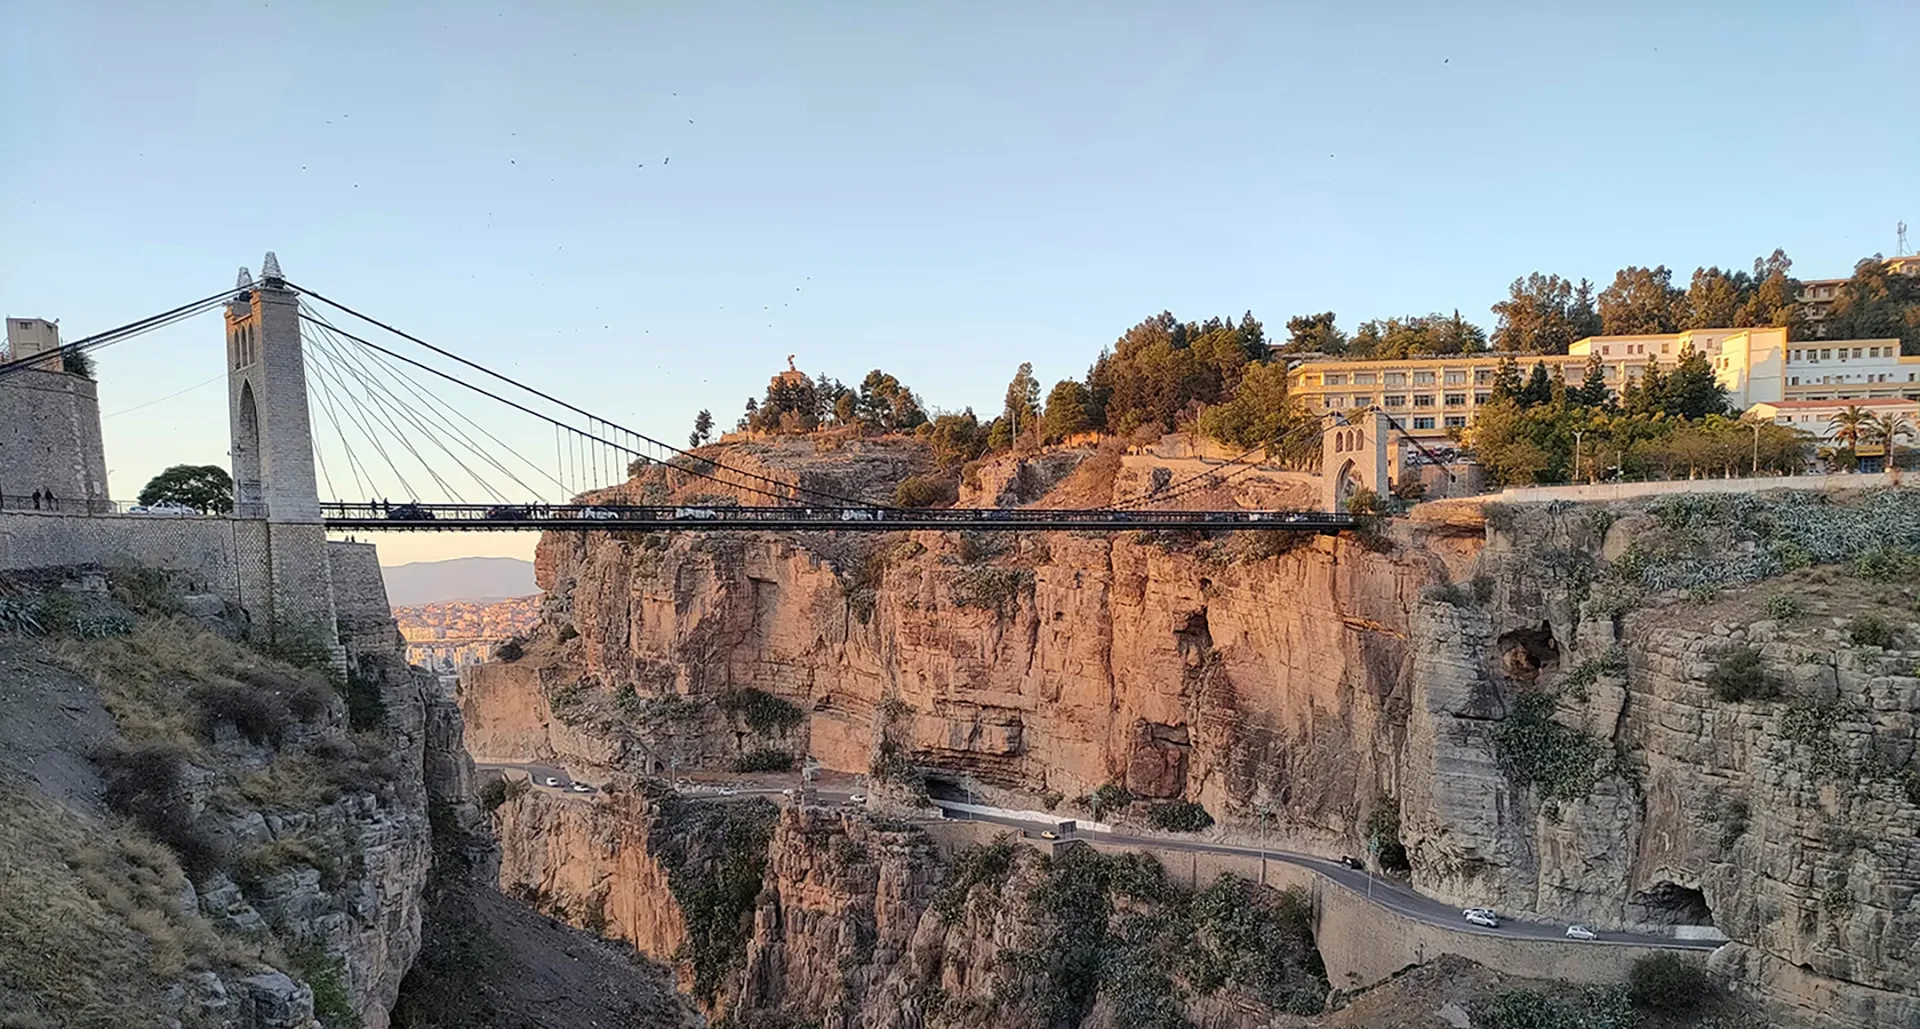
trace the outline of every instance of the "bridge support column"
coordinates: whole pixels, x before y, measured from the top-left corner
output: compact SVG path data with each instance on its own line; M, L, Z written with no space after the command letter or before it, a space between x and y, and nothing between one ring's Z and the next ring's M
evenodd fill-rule
M1363 488L1383 497L1390 492L1389 421L1383 412L1369 409L1349 416L1329 415L1324 428L1321 470L1323 486L1322 507L1331 513L1346 513L1349 501Z
M285 283L274 254L267 254L257 286L243 267L238 285L245 291L227 306L225 319L236 518L263 522L257 537L258 554L248 556L266 571L266 587L247 600L252 636L284 646L325 648L337 670L345 672L345 653L339 638L325 532L319 505L297 294Z

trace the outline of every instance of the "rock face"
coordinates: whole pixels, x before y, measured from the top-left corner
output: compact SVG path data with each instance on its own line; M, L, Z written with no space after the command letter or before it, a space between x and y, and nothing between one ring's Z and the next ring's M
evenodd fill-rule
M1910 570L1896 574L1891 602L1836 579L1830 612L1770 622L1768 580L1799 561L1847 562L1920 532L1904 521L1920 500L1896 495L1846 506L1743 500L1723 510L1641 504L1579 510L1556 507L1399 525L1392 540L984 534L551 536L541 541L536 574L549 593L544 628L519 662L476 669L461 694L474 753L651 774L726 766L755 751L780 750L852 772L910 766L993 799L1090 815L1084 797L1110 782L1139 797L1195 800L1229 827L1260 825L1297 846L1356 852L1372 843L1404 846L1413 883L1434 896L1611 928L1715 927L1735 940L1715 960L1771 997L1840 1026L1914 1022L1916 916L1915 662ZM818 971L839 943L816 954L773 937L763 909L742 989L860 990L787 981L782 968ZM1704 682L1733 645L1752 645L1782 686L1779 700L1721 701ZM580 827L579 840L604 840L606 886L648 893L649 870L616 871L619 829ZM1892 649L1855 643L1843 623L1865 603L1893 624ZM902 904L914 875L904 868L873 881L874 905ZM636 918L671 953L671 915L635 909ZM773 873L822 859L773 851ZM1001 497L1015 477L982 473L982 489ZM503 823L503 843L528 829L517 814Z

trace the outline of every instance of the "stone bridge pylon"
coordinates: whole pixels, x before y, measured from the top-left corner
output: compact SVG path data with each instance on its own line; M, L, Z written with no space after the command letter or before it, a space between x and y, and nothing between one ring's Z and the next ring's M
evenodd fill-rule
M284 280L275 254L268 252L257 283L246 268L240 268L236 296L225 307L226 358L228 370L232 473L235 484L234 520L239 567L263 570L265 580L257 585L247 606L255 627L280 644L324 644L341 661L328 548L317 487L298 297Z

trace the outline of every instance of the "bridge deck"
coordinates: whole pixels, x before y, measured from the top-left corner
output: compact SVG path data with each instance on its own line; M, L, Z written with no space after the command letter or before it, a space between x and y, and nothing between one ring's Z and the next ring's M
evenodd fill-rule
M960 508L936 509L792 507L690 507L545 505L385 504L331 503L321 505L328 529L362 531L695 531L794 530L834 531L981 530L1028 531L1044 530L1127 531L1149 529L1216 530L1222 529L1335 533L1356 527L1353 516L1312 512L1272 511L1143 511L1137 510Z

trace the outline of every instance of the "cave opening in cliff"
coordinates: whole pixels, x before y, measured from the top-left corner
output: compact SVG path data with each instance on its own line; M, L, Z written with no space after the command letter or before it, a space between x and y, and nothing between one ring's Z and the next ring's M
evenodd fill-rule
M1531 627L1516 628L1501 634L1496 642L1501 651L1504 669L1511 679L1529 684L1535 683L1542 669L1559 667L1561 649L1549 622L1543 620L1537 628Z
M1666 881L1662 881L1634 894L1629 901L1629 917L1646 924L1710 926L1714 924L1712 912L1701 890Z

